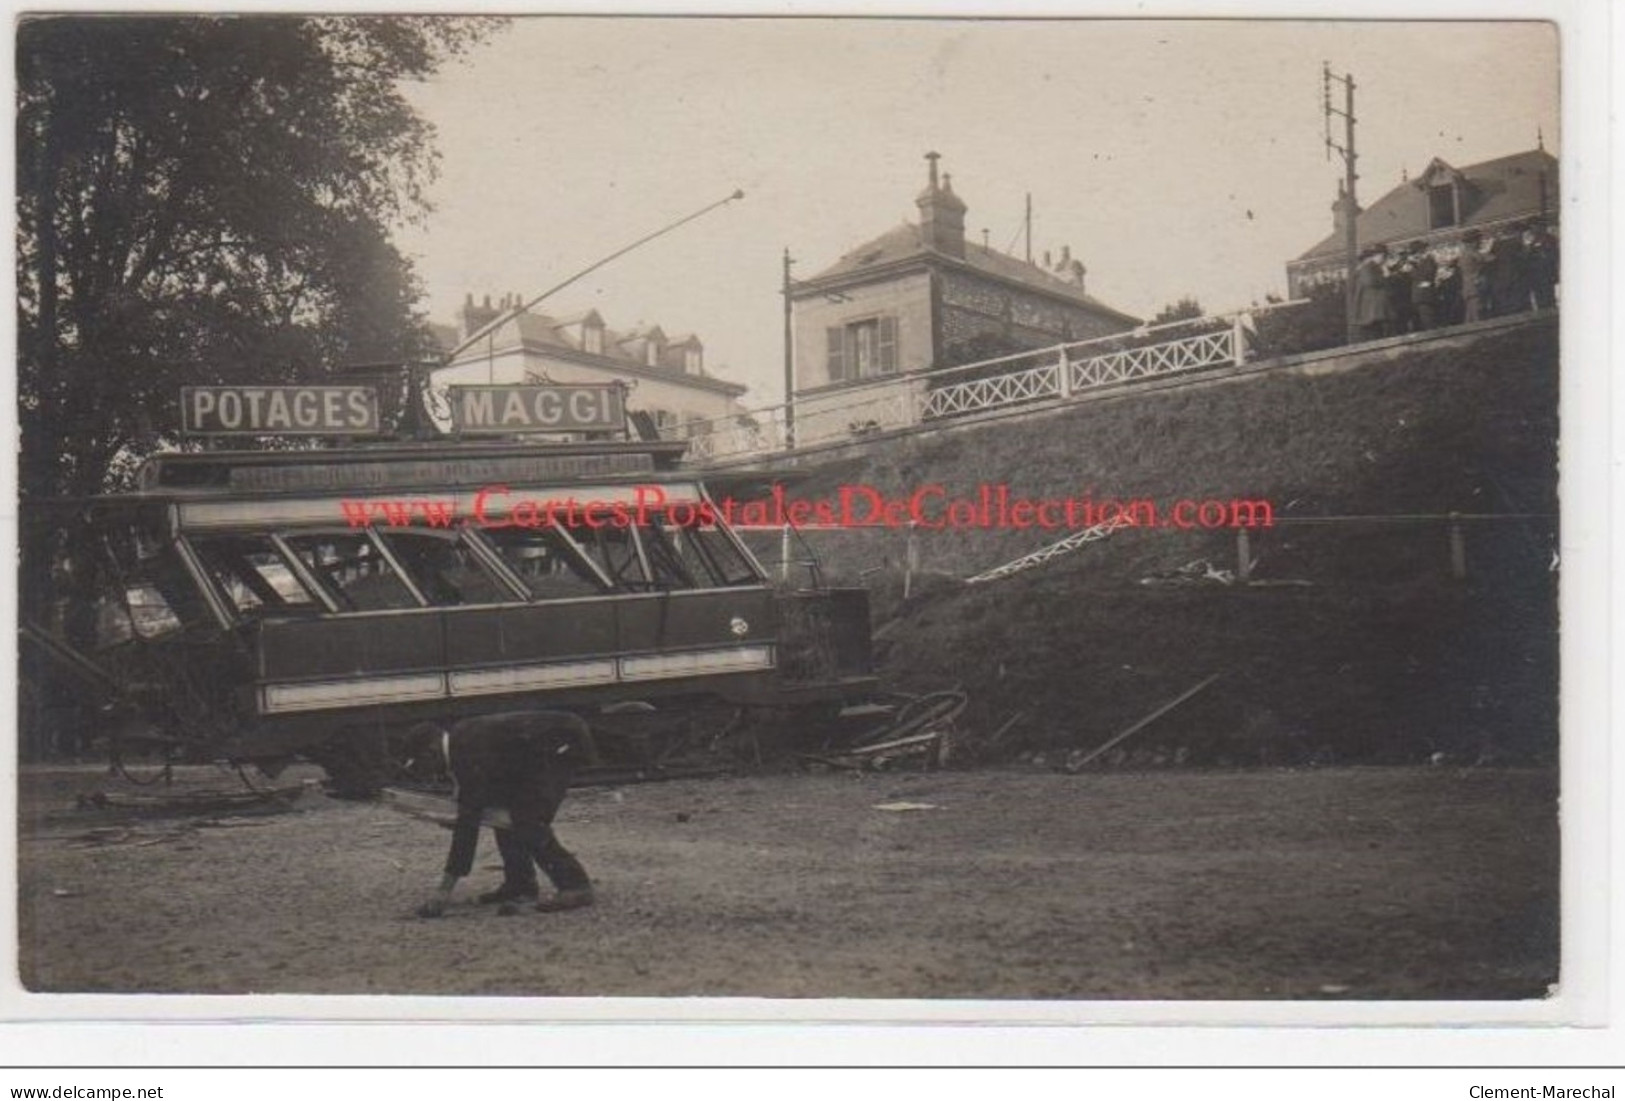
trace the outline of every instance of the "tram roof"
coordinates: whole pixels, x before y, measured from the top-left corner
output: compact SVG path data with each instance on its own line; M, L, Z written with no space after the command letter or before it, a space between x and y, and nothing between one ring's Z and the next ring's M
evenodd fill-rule
M533 443L431 441L338 449L164 453L145 460L138 479L139 496L174 494L250 496L263 494L373 492L385 490L439 490L480 487L498 483L607 483L672 480L676 464L688 445L683 441Z

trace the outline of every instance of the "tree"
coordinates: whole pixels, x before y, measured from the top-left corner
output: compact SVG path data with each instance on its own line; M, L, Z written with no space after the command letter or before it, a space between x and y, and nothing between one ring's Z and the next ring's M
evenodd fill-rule
M1150 325L1158 325L1185 320L1197 319L1203 316L1203 308L1193 296L1183 296L1177 301L1164 306L1150 321Z
M1253 353L1260 358L1298 354L1339 346L1347 342L1347 313L1343 282L1339 280L1308 285L1298 294L1303 301L1262 313L1256 319Z
M427 350L411 267L388 240L391 227L426 214L424 190L435 170L431 128L399 94L400 81L424 78L489 35L501 21L394 17L52 17L25 18L17 33L17 155L20 489L24 503L107 490L128 457L145 453L177 431L179 385L250 381L268 383L317 378L328 365L354 358L411 357ZM25 575L43 578L53 552L24 528Z

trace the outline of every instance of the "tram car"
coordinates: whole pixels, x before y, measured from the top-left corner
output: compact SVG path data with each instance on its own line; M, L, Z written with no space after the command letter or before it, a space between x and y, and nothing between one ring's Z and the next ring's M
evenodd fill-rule
M537 442L441 439L314 450L206 451L154 455L139 471L137 492L97 500L82 512L97 535L116 594L99 609L101 647L87 654L38 629L35 640L106 689L108 727L160 744L172 758L277 765L299 757L321 763L339 788L364 793L389 779L386 746L414 723L533 708L573 708L592 720L618 710L676 712L692 707L836 709L873 691L867 594L860 589L791 586L766 571L693 473L678 468L683 442L616 440Z

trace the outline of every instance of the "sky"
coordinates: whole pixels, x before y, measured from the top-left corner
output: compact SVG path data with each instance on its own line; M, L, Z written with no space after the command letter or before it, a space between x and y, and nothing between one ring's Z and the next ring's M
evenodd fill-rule
M406 93L437 131L441 175L431 192L434 212L396 237L423 279L431 320L451 323L466 293L533 297L643 236L742 189L746 195L622 257L536 307L558 315L597 307L611 329L658 322L668 334L699 333L710 373L750 386L747 407L782 400L781 255L789 248L799 277L814 275L866 240L918 215L913 200L926 182L925 153L936 150L967 208L967 238L1022 254L1024 196L1032 194L1034 256L1066 246L1088 266L1088 292L1113 307L1143 317L1187 295L1218 314L1285 291L1284 264L1328 235L1342 160L1326 156L1321 63L1355 78L1361 204L1367 205L1439 156L1457 167L1535 147L1560 153L1557 32L1547 23L1044 20L588 18L521 16L470 56Z

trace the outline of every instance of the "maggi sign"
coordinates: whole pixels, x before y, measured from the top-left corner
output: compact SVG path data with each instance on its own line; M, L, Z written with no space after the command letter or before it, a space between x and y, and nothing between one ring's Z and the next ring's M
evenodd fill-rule
M487 385L450 387L454 431L467 435L536 432L608 432L625 430L623 388L619 385Z
M378 396L374 387L354 386L201 386L181 388L182 432L189 435L375 435L381 432Z

